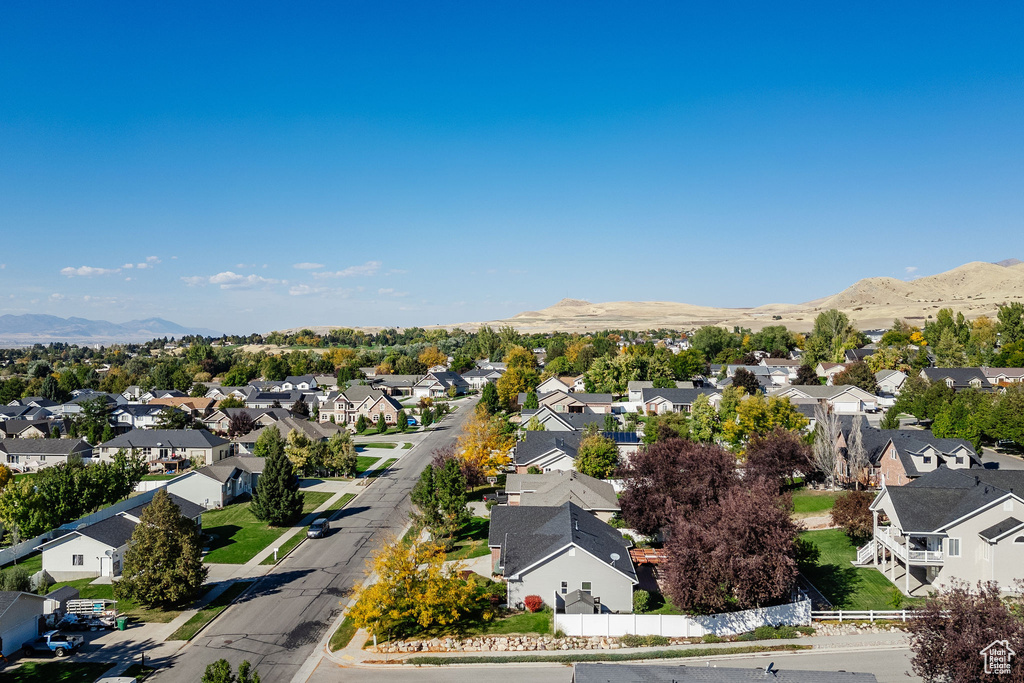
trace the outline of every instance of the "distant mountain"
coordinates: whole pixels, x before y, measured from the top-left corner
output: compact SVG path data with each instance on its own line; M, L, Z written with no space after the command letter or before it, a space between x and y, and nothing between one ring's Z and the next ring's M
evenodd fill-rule
M37 314L11 315L0 315L0 344L27 344L56 342L102 344L122 342L142 342L161 337L179 337L192 334L211 336L221 336L220 332L202 328L188 328L173 322L158 318L134 320L119 324L101 320L95 320L73 317L67 319L49 315Z
M1011 267L1022 263L1021 259L1013 258L1009 258L995 263L994 265L1006 267Z

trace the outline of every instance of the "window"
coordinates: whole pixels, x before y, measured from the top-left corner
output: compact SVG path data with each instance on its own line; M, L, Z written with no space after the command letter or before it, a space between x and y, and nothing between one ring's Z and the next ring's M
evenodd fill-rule
M84 555L80 554L72 554L72 566L84 566Z
M923 459L923 463L925 464L929 464L933 461L932 460L931 456L924 456Z
M567 595L567 582L562 580L561 585L561 594L565 595L566 593Z
M584 592L590 592L592 588L592 583L590 582L582 582L582 586L581 587Z
M962 465L964 462L963 456L956 456L955 459L955 463L958 465Z
M947 552L948 556L953 557L960 557L960 538L947 538Z

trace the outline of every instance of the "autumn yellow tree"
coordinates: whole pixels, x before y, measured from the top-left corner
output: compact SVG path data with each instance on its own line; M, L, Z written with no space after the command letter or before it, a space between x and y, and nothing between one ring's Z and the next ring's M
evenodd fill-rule
M448 357L435 346L429 346L422 351L418 357L419 362L429 368L436 365L447 365Z
M464 425L463 432L458 441L458 457L465 462L478 468L488 476L497 475L510 461L509 452L513 445L512 437L502 433L502 421L500 417L491 417L484 411L476 410Z
M357 585L355 592L355 602L348 615L357 627L368 629L369 633L389 637L402 637L433 626L446 626L454 623L476 608L478 599L474 587L457 575L464 568L461 563L445 564L445 551L439 546L429 542L406 544L392 540L383 545L374 555L369 564L366 576L376 575L376 582ZM486 610L482 616L489 620L493 614Z
M535 372L516 367L508 369L496 382L499 400L503 406L510 410L515 410L517 406L517 400L518 394L530 391L537 386L539 378Z
M0 492L4 489L8 483L12 478L12 474L10 469L6 466L0 463Z
M516 345L512 347L504 356L504 361L508 369L519 368L524 370L531 371L535 369L537 364L536 358L532 352L525 347Z
M336 369L347 365L354 360L357 354L353 349L340 347L329 350L325 353L324 358L332 364Z
M775 397L766 398L760 394L742 397L736 408L736 418L723 423L723 431L726 439L736 448L742 448L748 439L756 435L764 436L778 427L791 431L799 430L809 424L808 419L795 408L787 398Z

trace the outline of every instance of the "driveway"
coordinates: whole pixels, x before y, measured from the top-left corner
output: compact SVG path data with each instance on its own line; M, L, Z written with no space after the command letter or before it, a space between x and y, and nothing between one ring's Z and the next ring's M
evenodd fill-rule
M997 453L996 451L990 448L983 448L981 455L984 466L989 469L1024 470L1024 459L1018 456Z

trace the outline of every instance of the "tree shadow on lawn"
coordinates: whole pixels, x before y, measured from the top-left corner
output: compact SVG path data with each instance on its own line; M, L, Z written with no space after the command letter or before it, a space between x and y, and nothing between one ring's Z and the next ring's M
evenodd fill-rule
M239 526L231 524L227 524L203 529L204 539L204 550L211 552L234 543L233 537L243 528Z
M481 517L472 517L459 531L452 540L456 544L468 541L485 540L488 538L489 524L489 520Z
M806 569L803 573L813 586L836 608L847 608L850 600L857 591L861 579L856 568L851 566L845 567L834 564L821 564L816 567Z

